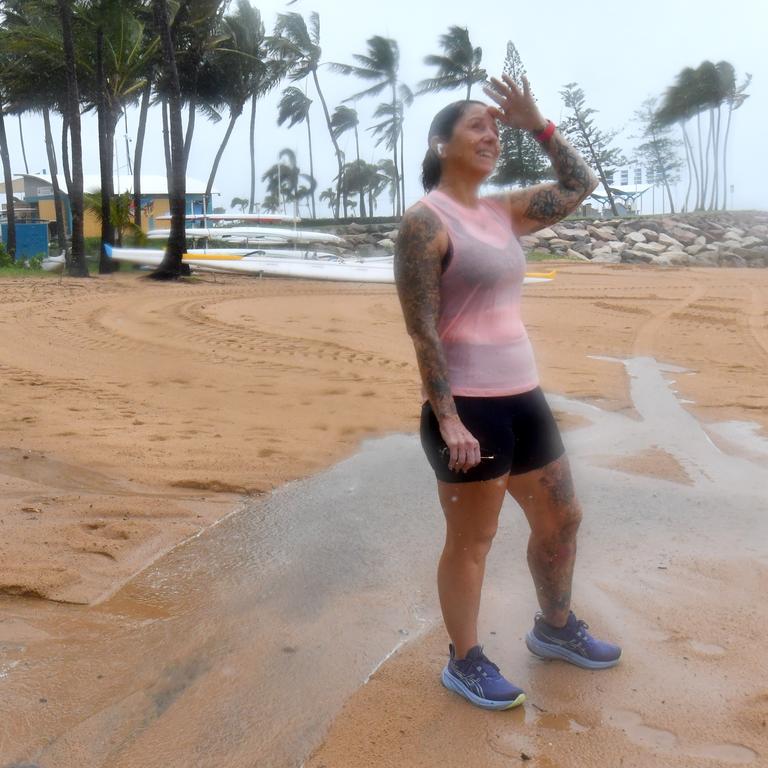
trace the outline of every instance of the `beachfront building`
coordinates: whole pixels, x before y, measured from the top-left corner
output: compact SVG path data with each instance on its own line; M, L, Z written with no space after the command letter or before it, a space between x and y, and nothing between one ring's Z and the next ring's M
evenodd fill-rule
M52 177L44 174L18 174L13 185L17 219L22 211L26 219L51 223L51 235L55 237L55 210ZM169 213L169 200L166 176L141 175L142 228L146 231L155 228L157 217ZM203 213L206 183L187 176L186 185L186 214ZM86 211L84 221L84 237L99 237L101 233L101 224L92 211ZM63 202L68 236L71 232L71 213L65 177L57 176ZM127 192L133 195L133 177L121 176L114 179L115 194ZM97 192L101 186L100 176L85 175L83 189L87 192ZM169 222L160 220L157 226L166 228ZM5 196L5 185L0 183L0 194Z

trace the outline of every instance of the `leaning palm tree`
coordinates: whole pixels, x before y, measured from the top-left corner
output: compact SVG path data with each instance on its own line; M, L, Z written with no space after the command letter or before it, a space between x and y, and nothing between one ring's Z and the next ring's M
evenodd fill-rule
M721 82L722 90L724 94L724 101L728 106L728 114L722 152L723 187L722 210L727 209L727 194L728 190L727 177L727 148L733 112L741 107L749 95L745 93L752 79L752 74L746 74L741 84L737 86L734 67L728 62L722 61L716 65Z
M337 63L332 65L335 71L348 75L353 75L375 83L364 90L349 97L344 101L354 101L367 96L376 96L388 90L390 95L389 104L395 132L392 141L386 143L392 149L397 184L396 197L396 215L400 215L401 207L400 174L398 164L398 142L402 119L394 120L399 111L398 103L399 83L399 46L395 40L376 35L367 40L368 49L366 54L354 54L353 58L357 63L353 65Z
M437 67L437 76L420 81L416 95L431 92L436 92L461 88L466 88L466 99L470 101L472 86L476 83L486 81L487 72L480 66L482 58L482 48L472 46L467 29L459 26L450 26L447 33L439 36L439 44L443 51L443 55L427 55L423 61L428 65Z
M224 18L224 25L229 38L220 45L213 59L213 66L219 73L214 79L221 83L220 99L228 107L230 119L224 136L215 157L206 188L206 205L210 202L215 178L220 162L235 125L249 99L253 96L262 96L277 85L282 76L282 67L275 61L268 58L265 43L264 27L258 10L254 9L247 0L238 0L236 13Z
M301 122L306 122L307 127L310 169L310 176L314 179L314 169L312 139L310 115L310 109L312 102L300 89L294 86L289 86L284 91L278 106L277 124L281 126L288 121L288 129ZM311 212L312 218L316 218L316 211L314 187L311 192Z
M333 211L338 210L339 201L336 188L332 187L328 187L320 193L319 198L320 202L326 202L330 210Z
M277 55L289 69L288 77L293 82L298 82L311 75L326 118L328 130L337 160L338 178L334 216L338 217L341 183L343 172L343 156L332 130L331 119L326 100L320 86L318 71L321 55L319 14L312 12L309 18L309 29L302 15L294 12L278 14L273 37L271 43Z

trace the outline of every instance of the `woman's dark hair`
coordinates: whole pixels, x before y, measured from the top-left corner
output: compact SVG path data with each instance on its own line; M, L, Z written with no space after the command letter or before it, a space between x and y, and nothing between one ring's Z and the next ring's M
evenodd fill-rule
M428 143L436 136L446 141L451 139L455 126L466 110L468 106L477 104L482 106L486 106L483 102L471 100L464 100L451 103L439 111L432 120L428 135ZM441 159L435 150L430 145L425 155L422 165L422 185L427 193L436 187L440 180L442 169Z

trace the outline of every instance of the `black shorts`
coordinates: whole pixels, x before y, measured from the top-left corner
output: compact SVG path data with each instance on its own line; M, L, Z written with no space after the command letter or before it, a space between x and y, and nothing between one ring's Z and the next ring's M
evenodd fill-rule
M458 415L464 425L480 443L481 456L493 457L482 459L480 463L466 472L455 472L448 469L448 452L439 430L438 422L428 401L422 407L420 430L421 442L429 462L439 480L451 483L473 482L497 478L507 474L522 474L545 466L563 455L564 448L558 427L541 389L537 388L528 392L516 395L496 397L454 397Z

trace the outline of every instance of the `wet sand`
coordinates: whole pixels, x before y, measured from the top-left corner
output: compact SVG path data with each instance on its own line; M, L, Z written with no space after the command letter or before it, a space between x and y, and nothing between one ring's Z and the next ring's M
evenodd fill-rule
M410 343L404 333L393 288L228 278L157 287L128 274L84 282L3 280L0 317L7 328L0 358L7 416L0 455L3 542L0 544L0 600L4 607L25 605L25 617L0 620L2 650L32 647L46 630L36 623L35 598L114 607L120 586L178 543L202 532L233 509L244 492L256 500L287 481L313 474L351 454L364 436L414 431L419 391ZM686 369L669 375L680 401L726 453L759 466L768 425L768 330L765 329L768 273L746 270L652 270L638 267L563 266L555 283L526 289L525 311L547 391L568 398L553 403L575 438L591 421L589 408L623 419L590 462L593 471L614 477L652 477L682 494L693 493L707 478L697 453L691 457L669 436L614 450L643 418L632 395L632 371L609 358L651 357ZM537 673L535 702L550 714L553 751L528 744L537 765L587 765L558 761L558 748L575 749L593 737L606 754L627 756L624 765L701 765L756 760L737 746L764 755L767 691L755 686L763 657L740 640L731 650L731 631L738 637L765 636L765 612L756 608L766 587L765 548L750 553L722 547L707 558L698 550L698 538L674 527L674 543L687 565L663 586L666 604L638 577L638 543L618 535L602 573L616 583L609 609L589 611L597 627L621 635L623 625L704 664L675 693L680 698L692 679L708 680L717 689L722 728L732 732L731 740L708 733L709 741L683 729L690 718L672 694L660 720L643 692L651 678L656 686L663 674L629 660L619 673L621 691L637 688L641 700L612 699L615 709L595 705L604 683L576 671ZM477 717L435 685L445 642L439 631L407 647L352 698L326 743L308 764L317 765L443 765L453 764L436 746L468 743L452 736ZM557 694L563 684L580 701L588 701L589 739L556 730L582 709L564 711ZM521 649L495 641L505 668L522 668ZM527 592L491 588L487 611ZM521 636L529 620L529 612L510 604L510 627ZM17 665L24 663L24 651L9 652L0 677L10 681ZM540 738L541 722L527 709L520 736ZM520 743L487 739L489 755L514 753ZM602 605L607 590L594 587L595 573L584 583L597 605ZM753 611L734 624L734 607L741 598ZM385 712L415 721L402 734ZM706 616L717 616L721 632L702 626L701 605ZM36 710L22 707L20 720L34 725ZM441 741L431 725L437 716L447 725ZM318 729L341 705L333 696ZM713 531L727 530L729 521L712 516ZM649 603L645 612L626 607L638 603L638 592ZM618 531L633 532L633 521L622 519ZM4 739L1 755L19 759ZM600 759L594 743L583 756ZM712 691L689 689L705 701ZM666 619L658 629L650 614Z

